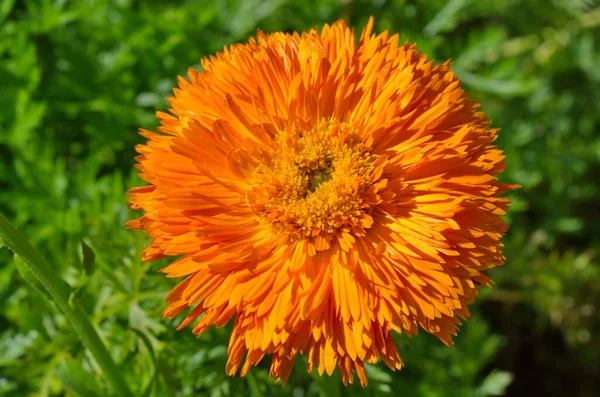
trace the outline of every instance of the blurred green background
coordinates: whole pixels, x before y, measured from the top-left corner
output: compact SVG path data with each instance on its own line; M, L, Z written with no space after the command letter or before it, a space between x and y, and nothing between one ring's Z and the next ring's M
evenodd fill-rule
M581 0L419 0L207 0L203 1L63 0L0 0L0 207L72 286L82 274L80 240L84 240L95 250L97 267L80 298L137 396L495 396L499 395L594 396L600 389L600 255L600 2ZM160 319L164 295L177 282L156 272L164 263L140 263L139 256L147 241L142 233L125 230L123 224L137 215L127 209L126 188L142 184L133 171L134 145L143 142L136 129L157 127L154 111L165 109L177 76L230 43L243 42L259 28L266 31L303 30L345 17L360 32L370 15L376 16L376 30L397 33L439 62L452 57L455 70L472 97L478 99L496 127L503 128L498 143L507 155L507 168L502 180L524 186L508 196L514 201L507 217L512 226L504 240L507 265L490 272L497 285L484 291L451 349L425 333L411 339L397 338L407 368L396 374L379 365L368 367L369 387L341 388L339 377L321 377L306 373L306 364L299 360L287 387L268 379L268 360L244 378L229 379L224 372L229 329L213 329L197 340L189 330L174 332L176 323ZM6 247L0 249L0 396L91 396L107 394L98 368L54 305L24 280L33 278Z

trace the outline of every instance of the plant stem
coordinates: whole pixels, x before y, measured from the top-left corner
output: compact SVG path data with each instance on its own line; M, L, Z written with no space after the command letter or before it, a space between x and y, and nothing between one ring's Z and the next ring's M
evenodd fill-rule
M91 352L105 376L108 384L113 393L120 397L128 397L132 395L119 370L79 302L68 303L71 292L70 286L58 276L52 267L12 224L4 215L0 213L0 235L4 240L7 246L17 255L21 257L28 268L32 271L65 316L83 343Z

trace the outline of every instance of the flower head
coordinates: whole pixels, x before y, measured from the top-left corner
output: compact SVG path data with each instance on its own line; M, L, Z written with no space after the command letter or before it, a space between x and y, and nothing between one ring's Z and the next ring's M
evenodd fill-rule
M492 144L497 135L477 103L467 97L447 62L436 66L410 44L399 45L399 36L373 35L371 18L356 46L354 33L343 21L301 34L264 34L202 61L203 71L188 70L189 80L181 78L173 96L171 114L157 113L162 123L158 133L142 131L148 142L138 147L140 176L151 185L130 189L132 207L146 212L127 226L147 231L153 242L143 253L144 260L180 255L178 259L162 270L169 277L185 277L167 297L165 316L173 317L185 310L187 315L180 328L201 317L192 331L199 335L212 325L220 327L235 318L228 353L227 373L243 375L267 355L272 355L271 376L286 381L298 354L306 354L310 370L331 373L339 366L344 382L352 382L354 371L365 386L364 362L376 362L380 357L392 370L403 367L391 331L413 335L421 328L449 344L461 319L469 316L467 305L474 301L479 287L491 282L482 272L503 263L500 239L507 227L502 218L509 201L497 196L514 186L499 184L495 175L504 169L502 152Z

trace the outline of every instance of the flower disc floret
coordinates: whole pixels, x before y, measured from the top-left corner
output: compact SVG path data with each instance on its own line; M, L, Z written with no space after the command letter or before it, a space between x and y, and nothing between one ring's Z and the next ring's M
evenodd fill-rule
M364 229L369 227L372 219L369 214L371 210L368 198L369 187L376 181L374 177L376 155L372 154L359 135L347 124L331 120L322 120L311 130L305 131L297 127L289 131L284 131L277 136L275 149L270 154L270 161L260 165L256 170L253 179L256 186L249 195L251 208L262 218L273 226L273 232L287 234L292 242L304 238L312 239L319 236L329 242L336 233L354 231L360 235L364 235Z

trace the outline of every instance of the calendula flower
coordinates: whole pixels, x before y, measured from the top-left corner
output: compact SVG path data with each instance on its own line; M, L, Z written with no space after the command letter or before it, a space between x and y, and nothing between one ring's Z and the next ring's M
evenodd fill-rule
M501 218L510 202L497 196L514 186L499 184L495 175L505 168L501 150L492 145L498 130L491 128L478 103L468 98L447 62L436 66L410 44L399 44L398 35L373 35L371 18L357 46L354 33L343 21L301 34L262 34L202 61L202 71L189 70L188 79L181 78L170 102L170 114L158 112L161 133L142 131L148 142L137 147L140 176L151 185L129 190L132 208L146 211L140 219L128 222L130 228L146 230L153 242L143 253L143 260L180 256L162 271L169 277L186 277L169 293L164 315L171 318L186 310L180 329L199 319L192 331L200 336L210 326L222 327L234 318L226 373L244 375L267 355L271 355L271 377L287 381L298 353L307 356L309 371L331 374L337 366L346 385L356 372L363 386L367 383L363 364L383 360L392 370L403 367L391 331L413 335L421 328L449 344L481 285L491 283L484 271L503 263L500 239L508 227Z

